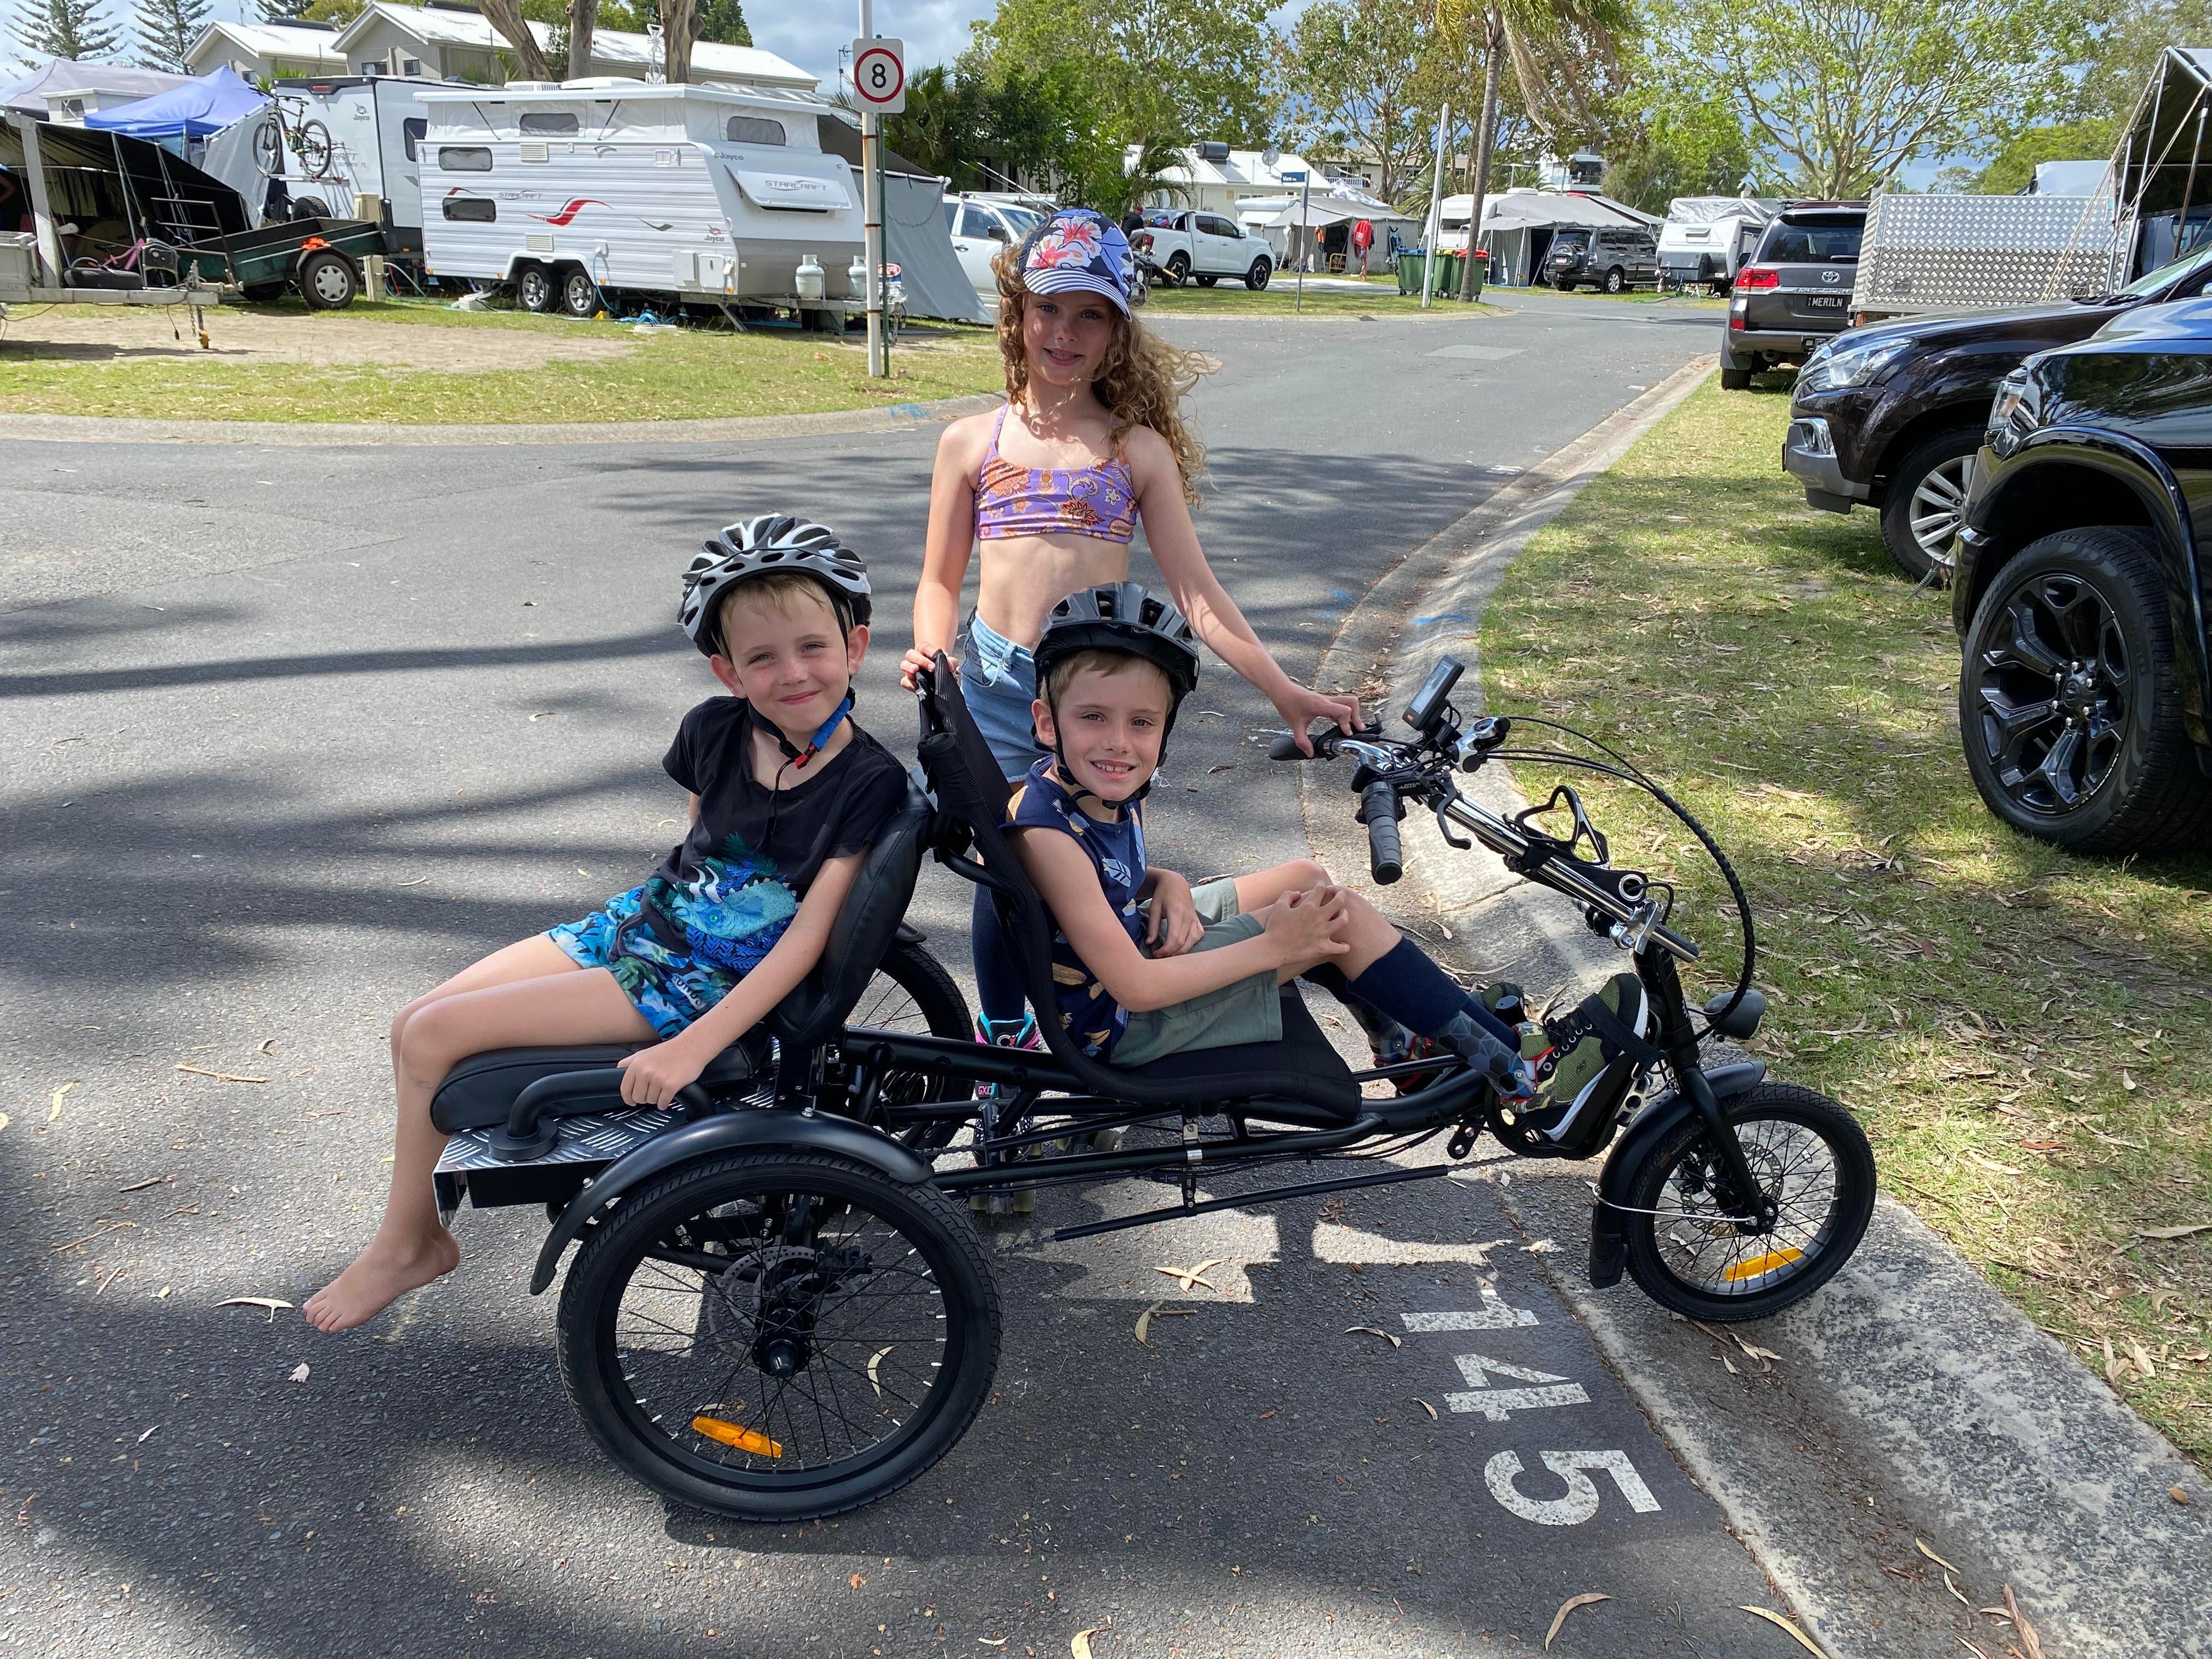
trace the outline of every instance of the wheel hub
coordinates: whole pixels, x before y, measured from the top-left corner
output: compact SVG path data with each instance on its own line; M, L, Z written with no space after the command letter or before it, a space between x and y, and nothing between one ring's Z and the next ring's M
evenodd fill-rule
M796 1376L811 1363L816 1315L824 1289L815 1250L802 1247L779 1247L775 1260L763 1267L757 1281L751 1352L756 1364L765 1374L781 1379Z

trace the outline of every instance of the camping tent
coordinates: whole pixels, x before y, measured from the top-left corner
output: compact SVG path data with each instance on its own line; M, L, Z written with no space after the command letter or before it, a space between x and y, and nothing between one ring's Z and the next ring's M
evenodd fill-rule
M883 159L885 263L898 264L908 316L981 323L989 321L951 246L943 193L944 180L886 148ZM860 159L860 134L842 118L827 112L817 112L818 141L823 150L839 156L857 170Z
M99 256L124 248L144 233L174 243L246 230L255 222L237 193L152 142L69 125L27 122L34 132L42 164L44 191L53 224L75 226L58 250L41 238L46 262L66 264L72 255ZM10 121L0 124L0 167L20 176L27 167L23 135Z
M0 112L25 113L41 118L67 118L109 105L145 98L189 83L191 77L102 62L57 58L24 78L0 89ZM72 103L82 107L71 112Z
M1304 237L1297 237L1294 246L1291 232L1321 233L1317 239L1328 253L1350 252L1347 235L1350 226L1364 219L1370 224L1374 240L1368 253L1370 264L1385 258L1389 228L1396 228L1401 242L1409 246L1419 238L1419 222L1371 198L1340 189L1325 195L1291 198L1285 206L1265 222L1267 229L1285 232L1281 250L1285 265L1292 264L1302 252ZM1343 226L1344 231L1332 236L1330 230Z
M254 137L272 100L226 64L208 75L149 98L109 111L87 115L86 126L155 143L229 186L245 204L250 224L259 226L266 206L266 185L254 153Z
M1595 193L1553 191L1522 186L1485 198L1480 245L1488 251L1490 280L1499 284L1526 285L1547 253L1554 231L1565 227L1600 228L1635 225L1656 231L1662 221ZM1462 234L1473 204L1470 195L1445 198L1439 213L1446 234L1439 236L1440 246L1452 240L1449 234L1455 218Z
M2121 135L2112 161L2119 224L2136 223L2132 250L2125 234L2115 239L2126 265L2117 276L2121 283L2168 262L2182 252L2203 245L2212 230L2212 157L2200 150L2205 112L2212 106L2212 50L2171 46L2163 52ZM2190 222L2186 236L2177 235L2184 214Z

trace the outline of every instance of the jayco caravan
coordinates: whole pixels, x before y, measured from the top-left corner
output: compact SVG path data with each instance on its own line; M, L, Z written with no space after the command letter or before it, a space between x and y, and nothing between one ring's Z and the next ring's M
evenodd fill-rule
M589 316L610 297L632 294L664 301L795 307L828 323L864 303L849 274L862 252L862 208L851 168L820 149L814 109L762 92L611 79L425 89L419 94L429 120L422 150L427 270L435 276L510 282L526 307Z
M1717 292L1729 288L1744 256L1748 240L1741 234L1744 227L1760 228L1773 216L1772 204L1747 198L1674 198L1659 235L1658 257L1662 284L1679 287L1692 283L1707 284Z
M423 252L422 193L418 183L418 149L428 128L428 112L419 95L443 83L419 78L363 76L281 81L275 88L279 98L304 100L301 118L319 120L330 134L329 159L313 174L292 144L283 146L283 175L295 216L350 217L356 194L374 194L382 199L387 248L397 258L419 261Z

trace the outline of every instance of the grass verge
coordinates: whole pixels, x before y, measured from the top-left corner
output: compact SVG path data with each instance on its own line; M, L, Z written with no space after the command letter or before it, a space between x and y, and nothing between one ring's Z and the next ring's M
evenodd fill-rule
M1583 494L1515 563L1484 616L1480 649L1491 707L1536 709L1586 729L1642 762L1707 825L1736 862L1753 902L1771 1010L1756 1046L1783 1073L1847 1102L1874 1138L1883 1183L2201 1464L2212 1464L2212 857L2107 862L2077 858L2006 830L1979 802L1963 765L1955 713L1958 648L1942 594L1915 592L1884 555L1873 515L1812 512L1775 462L1786 419L1786 393L1723 393L1709 384ZM1648 797L1589 790L1619 860L1680 878L1683 926L1706 942L1733 935L1725 890L1684 833Z
M785 415L884 406L1003 389L1003 374L994 336L983 330L947 328L908 334L894 351L890 380L866 378L865 348L856 341L767 329L741 335L700 329L641 335L618 323L561 320L515 312L457 313L436 302L396 301L324 314L261 308L304 332L332 321L359 327L514 331L613 343L621 355L547 362L532 368L437 369L365 362L227 363L182 357L98 359L40 352L35 346L0 347L0 409L8 412L222 420L395 424L566 423ZM210 320L219 335L224 324L219 311Z

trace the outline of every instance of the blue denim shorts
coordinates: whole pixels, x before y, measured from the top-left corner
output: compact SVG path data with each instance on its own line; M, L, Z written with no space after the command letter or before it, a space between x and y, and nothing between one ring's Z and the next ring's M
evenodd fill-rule
M663 1040L672 1039L722 999L738 982L738 976L666 945L652 929L641 910L642 886L611 899L602 909L548 931L547 937L581 967L606 969L641 1015Z
M1007 779L1018 781L1046 751L1036 744L1030 707L1037 694L1035 663L1030 649L1006 640L972 614L966 627L966 651L960 679L963 701Z

